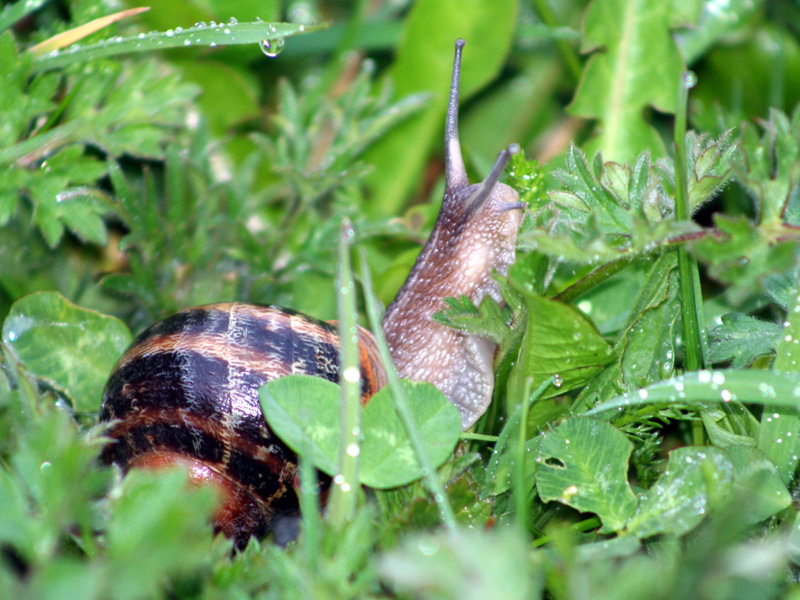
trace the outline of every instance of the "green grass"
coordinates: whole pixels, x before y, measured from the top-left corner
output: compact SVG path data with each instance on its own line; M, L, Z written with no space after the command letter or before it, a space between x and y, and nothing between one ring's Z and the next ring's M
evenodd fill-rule
M310 2L286 8L276 1L164 0L95 32L79 27L138 3L113 6L94 0L3 3L0 21L0 596L32 598L608 598L795 599L800 558L797 467L800 455L800 256L800 9L792 0L658 4L620 0L546 2L421 0L412 4ZM451 408L431 386L394 384L363 409L311 423L295 414L338 415L339 390L298 380L277 381L262 389L262 403L276 431L300 454L301 535L285 549L266 539L233 556L230 542L211 535L212 491L189 489L183 472L120 474L97 463L103 440L97 417L104 380L133 335L180 308L228 299L282 305L326 319L376 324L376 301L391 301L434 222L442 192L441 141L454 39L465 37L460 135L473 181L485 175L499 149L518 141L529 158L514 156L506 179L530 206L519 235L517 263L498 281L505 303L451 299L437 321L491 338L497 345L495 398L473 430L458 437ZM315 468L350 483L319 512ZM268 38L272 50L286 37L284 51L271 58L256 43ZM64 32L87 37L53 51ZM393 453L374 451L381 438L393 440ZM696 86L685 86L685 71L696 74ZM352 249L363 258L351 272Z

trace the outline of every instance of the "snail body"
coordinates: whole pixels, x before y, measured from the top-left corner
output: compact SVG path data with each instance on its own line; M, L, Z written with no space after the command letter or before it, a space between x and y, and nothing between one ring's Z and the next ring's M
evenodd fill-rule
M114 368L105 388L100 420L111 422L107 433L112 439L102 453L103 462L117 464L125 471L131 468L157 468L177 464L187 467L194 481L215 485L223 492L222 504L215 517L215 527L242 548L250 537L266 535L275 517L297 511L295 488L296 457L268 428L259 405L258 390L265 382L289 374L309 374L339 382L339 338L336 326L287 309L242 303L221 303L187 309L152 326L139 335ZM492 271L505 273L514 260L514 249L523 206L514 190L497 182L515 146L502 151L484 182L469 185L456 133L462 40L457 41L445 135L446 149L446 189L442 208L431 235L399 293L387 309L382 323L394 365L401 377L434 383L459 410L465 430L486 410L492 394L494 345L489 341L434 322L430 316L445 307L444 298L466 295L477 304L488 294L502 301ZM387 378L371 333L359 327L359 347L363 404L385 383Z

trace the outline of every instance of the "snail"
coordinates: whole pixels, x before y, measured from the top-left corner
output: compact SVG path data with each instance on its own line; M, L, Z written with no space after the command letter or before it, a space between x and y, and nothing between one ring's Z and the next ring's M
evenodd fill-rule
M99 420L108 422L110 441L102 453L102 461L127 469L184 465L195 482L216 485L222 492L222 503L214 517L215 527L242 548L251 536L264 537L277 516L297 511L295 484L296 456L273 434L263 418L258 397L259 386L272 379L294 373L312 374L338 383L339 377L338 330L331 324L284 308L240 303L222 303L186 309L142 331L115 366L105 387ZM515 259L516 237L524 206L513 189L497 181L511 156L519 147L512 144L501 152L483 183L469 184L458 140L458 102L461 56L464 40L457 41L445 130L446 192L434 229L395 300L388 306L382 323L394 365L401 377L433 383L460 411L463 428L468 428L486 409L492 397L494 343L433 321L430 316L445 307L444 298L466 295L477 305L487 294L502 302L492 271L504 274ZM363 404L387 381L371 333L358 330Z

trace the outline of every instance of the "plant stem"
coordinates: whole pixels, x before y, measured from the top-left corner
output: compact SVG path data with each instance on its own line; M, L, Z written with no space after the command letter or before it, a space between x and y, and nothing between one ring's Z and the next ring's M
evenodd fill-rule
M585 532L599 527L601 524L600 519L593 517L573 524L572 523L571 528L578 532ZM542 546L552 541L552 536L546 535L532 541L532 545L534 548Z
M629 254L620 257L597 268L578 281L563 290L554 296L554 299L567 303L580 296L615 274L628 266L639 256L634 254Z
M497 442L499 436L483 434L466 432L460 435L460 439L466 440L470 440L492 442Z
M422 467L424 479L432 493L439 510L442 521L449 529L454 530L457 526L454 513L450 505L444 488L433 465L419 431L418 425L410 408L403 388L399 382L382 328L378 301L374 294L369 267L365 252L361 250L360 255L361 271L366 308L371 329L374 335L381 358L387 374L388 386L391 390L394 405L407 433L417 460Z
M688 371L696 371L706 366L708 347L699 278L699 272L696 258L690 255L683 244L676 248L677 256L681 306L683 323L684 369ZM682 72L678 93L674 133L674 157L676 184L675 216L678 221L691 219L688 194L688 179L686 165L686 142L688 90L694 84L689 82L694 76L690 71ZM700 422L692 422L692 442L697 445L706 443L704 425Z
M329 509L329 518L334 527L342 527L355 513L359 487L359 470L361 423L361 409L360 400L361 378L359 364L358 335L355 313L356 309L355 290L350 259L350 247L355 234L349 219L344 219L339 246L338 307L340 348L341 429L340 434L338 473L334 478Z
M695 371L705 367L708 354L698 268L696 259L689 254L685 246L677 246L680 291L684 338L685 360L684 366L687 371ZM675 216L678 221L691 219L688 195L688 181L686 165L686 149L685 142L687 123L687 103L691 72L684 72L679 86L674 135L676 187Z
M527 487L525 483L525 474L527 430L528 415L531 404L540 398L543 393L553 382L553 375L547 379L531 394L530 389L532 382L531 378L526 379L523 403L520 408L517 446L513 474L513 492L515 508L515 520L518 528L523 535L527 535L528 511L528 502Z
M315 569L319 562L320 546L320 508L317 488L318 482L316 472L310 460L304 459L302 452L298 457L298 468L300 476L300 488L299 501L302 517L302 528L304 535L303 543L305 547L308 564L310 569Z

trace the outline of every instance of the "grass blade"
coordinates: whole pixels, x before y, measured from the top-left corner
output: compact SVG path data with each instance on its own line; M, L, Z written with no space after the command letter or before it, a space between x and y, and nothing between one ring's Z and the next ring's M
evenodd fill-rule
M359 488L359 471L361 424L361 409L360 400L361 378L359 364L358 331L356 325L355 313L356 309L355 290L350 259L350 251L354 233L352 225L348 219L343 220L339 247L338 298L338 307L340 347L340 405L341 423L339 447L338 471L334 478L328 514L333 525L340 528L354 516Z
M150 10L150 7L140 7L122 11L96 19L78 27L69 30L56 35L30 48L29 51L37 56L66 47L122 19Z
M327 24L307 26L299 24L258 22L238 23L233 20L226 23L198 24L187 29L178 28L160 32L152 32L124 37L115 37L82 47L75 46L62 50L54 50L38 57L34 63L34 70L39 72L62 67L79 62L127 53L149 51L180 47L252 44L268 41L274 44L279 40L299 34L324 28Z
M769 457L777 467L784 483L789 484L797 468L800 454L800 417L797 406L773 410L765 410L761 418L757 447ZM795 289L793 303L789 305L786 321L776 351L776 357L772 367L773 371L780 373L799 373L798 363L800 356L800 297Z

